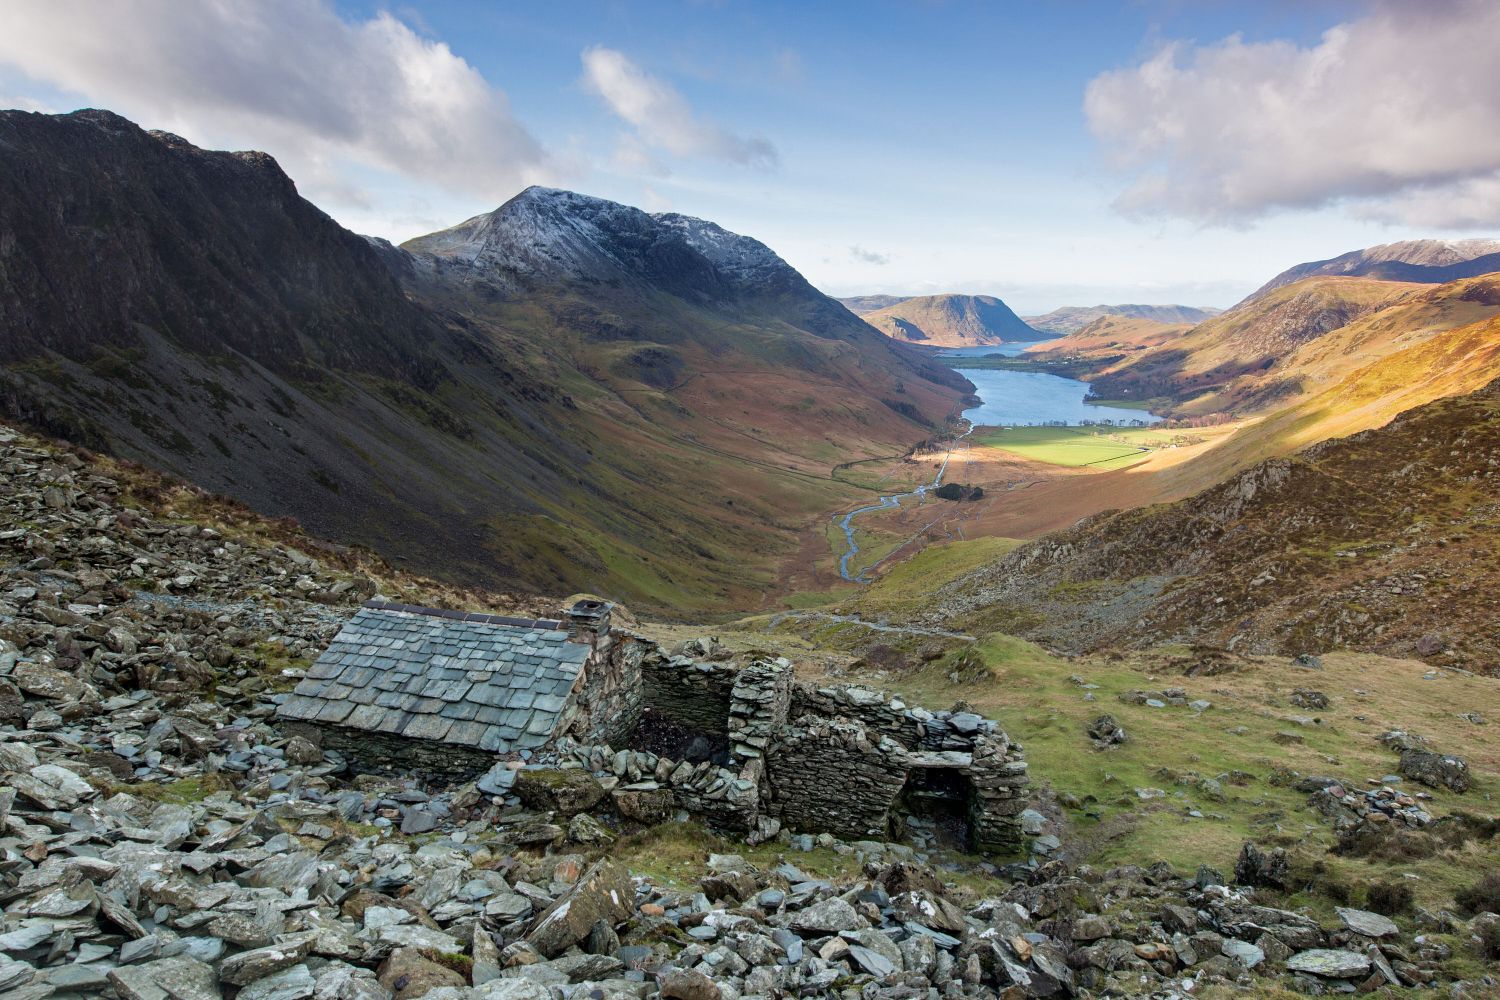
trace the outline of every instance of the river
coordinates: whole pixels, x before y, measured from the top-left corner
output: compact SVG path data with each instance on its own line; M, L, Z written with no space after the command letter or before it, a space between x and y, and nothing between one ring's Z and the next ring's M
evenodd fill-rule
M859 551L853 523L857 516L901 506L902 500L915 497L920 504L928 492L941 486L953 448L977 426L1076 425L1109 421L1118 424L1150 424L1162 419L1142 409L1094 405L1085 402L1089 389L1088 383L1044 373L961 367L961 359L991 355L1016 356L1031 344L1013 343L992 347L946 349L935 356L960 362L953 366L973 383L981 403L962 412L969 425L968 430L951 444L932 482L908 492L881 497L879 502L851 510L836 521L845 536L846 548L839 561L840 576L849 582L869 583L868 569L852 576L849 566Z

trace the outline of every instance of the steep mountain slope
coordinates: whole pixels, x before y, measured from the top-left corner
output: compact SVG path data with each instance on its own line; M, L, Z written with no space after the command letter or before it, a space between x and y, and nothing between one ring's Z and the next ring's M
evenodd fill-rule
M665 219L565 192L531 191L500 210L423 241L417 254L351 235L297 195L293 183L264 154L207 152L102 111L59 116L0 113L0 353L0 403L6 413L93 447L145 462L274 515L293 515L322 535L366 544L432 576L493 585L511 581L550 592L589 590L664 609L745 604L774 584L774 565L804 521L863 494L829 475L830 466L854 456L897 453L936 430L956 408L967 383L871 330L760 245L694 220Z
M1120 304L1088 307L1062 307L1044 315L1024 317L1026 323L1037 330L1058 335L1073 334L1107 316L1113 316L1150 321L1169 325L1196 324L1216 316L1224 310L1210 307L1192 307L1172 304L1164 305Z
M1267 460L1190 499L1158 506L1101 514L1020 549L938 593L932 618L948 628L1000 628L1073 649L1189 641L1227 645L1245 652L1316 653L1343 647L1413 656L1484 672L1500 672L1499 513L1494 482L1500 463L1500 384L1499 380L1468 395L1432 402L1404 413L1385 427L1316 445L1290 458ZM1500 345L1494 329L1490 330L1491 359Z
M899 296L884 294L868 295L838 298L838 300L852 312L861 316L910 300L911 296Z
M1421 285L1345 277L1315 277L1284 286L1208 320L1171 342L1103 368L1090 377L1096 396L1113 399L1160 399L1166 402L1162 410L1176 414L1194 415L1223 409L1216 394L1238 377L1275 370L1297 348L1422 288Z
M1008 342L1044 339L1044 335L1028 326L1001 300L992 296L947 294L911 298L863 315L864 320L894 340L944 347L991 346Z
M1038 343L1026 349L1024 356L1028 358L1059 359L1085 359L1102 363L1117 363L1132 353L1146 350L1170 343L1192 328L1190 323L1166 323L1147 319L1105 313L1083 327L1067 335Z
M1500 314L1500 275L1485 275L1434 286L1344 278L1312 278L1279 288L1171 341L1134 355L1102 356L1091 377L1095 393L1129 392L1167 398L1161 408L1179 415L1226 413L1241 415L1272 411L1313 394L1377 360L1437 335Z
M1253 300L1275 289L1309 277L1322 276L1360 276L1393 281L1428 283L1440 283L1500 271L1500 240L1470 239L1456 241L1422 240L1405 241L1352 251L1327 260L1299 264L1279 274L1251 295L1247 301Z

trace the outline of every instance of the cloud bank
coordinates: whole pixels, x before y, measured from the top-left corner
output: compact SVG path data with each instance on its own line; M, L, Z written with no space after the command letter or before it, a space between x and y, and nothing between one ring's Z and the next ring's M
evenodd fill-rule
M295 165L294 177L326 185L336 198L359 200L355 191L340 191L329 161L344 158L439 185L452 192L493 199L509 196L518 186L550 176L549 155L512 113L506 97L444 43L423 37L386 12L366 21L346 22L323 0L191 0L129 0L102 4L81 0L18 0L8 4L0 42L0 60L29 76L153 126L179 131L206 143L216 136L239 136Z
M1283 41L1246 43L1237 35L1211 45L1168 44L1138 66L1102 74L1088 84L1084 105L1089 126L1117 166L1134 174L1116 206L1128 214L1174 216L1210 223L1239 225L1278 210L1344 204L1356 215L1412 225L1470 229L1500 225L1500 62L1493 47L1500 36L1500 5L1489 0L1434 0L1418 4L1384 0L1366 16L1331 28L1310 48Z
M620 51L596 45L582 52L585 87L602 99L612 112L632 127L639 144L628 144L624 147L637 163L649 162L640 145L664 150L676 156L720 160L741 165L766 169L776 166L779 154L767 139L757 136L741 136L695 114L686 99L669 83L649 74Z

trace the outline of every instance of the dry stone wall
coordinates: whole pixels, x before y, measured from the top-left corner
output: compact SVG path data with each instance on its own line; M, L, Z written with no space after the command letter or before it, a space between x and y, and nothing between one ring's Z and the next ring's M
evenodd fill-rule
M1029 779L1028 767L1020 748L1010 743L1003 733L982 735L974 741L971 762L966 774L975 790L969 816L971 833L976 850L983 852L1005 852L1015 850L1023 842L1018 816L1026 807L1025 794Z
M497 756L493 753L432 740L420 739L395 734L372 732L334 725L289 721L282 721L279 727L285 737L300 736L323 750L336 752L345 758L358 773L410 775L453 783L465 781L485 772L495 764Z
M739 771L709 763L676 762L648 751L616 750L604 745L579 745L566 743L544 759L557 767L585 769L604 779L621 814L644 821L661 820L681 809L701 818L716 829L742 833L760 829L760 762L751 762ZM634 815L637 802L649 802L653 816Z
M895 741L872 731L858 721L827 719L805 716L779 733L774 751L767 759L773 809L784 825L792 830L831 833L845 838L887 837L890 810L906 781L905 749Z
M659 656L643 661L647 707L703 731L728 733L734 770L718 769L733 777L733 790L746 796L735 809L724 806L724 792L731 785L700 772L687 795L674 787L674 801L694 812L710 811L722 826L727 819L745 828L749 790L757 789L761 817L772 817L791 829L857 837L886 836L892 811L914 768L943 768L961 777L973 846L987 852L1011 852L1023 845L1018 816L1024 810L1027 769L1022 752L995 723L960 705L949 711L930 711L871 688L837 685L818 686L797 682L788 660L760 660L739 668L725 663L702 663L683 656Z
M641 663L644 705L651 710L684 725L708 734L728 736L731 699L737 671L733 665L701 662L679 656L667 656L658 653L644 657Z
M625 742L638 723L644 707L646 694L643 676L643 663L649 653L654 652L655 646L647 640L627 633L616 633L607 656L590 662L587 668L590 672L576 695L581 714L586 721L581 735L587 742L618 745Z
M779 659L774 661L759 660L743 668L736 674L731 694L728 725L732 752L738 759L749 760L763 758L779 730L786 722L792 699L793 671L789 661Z

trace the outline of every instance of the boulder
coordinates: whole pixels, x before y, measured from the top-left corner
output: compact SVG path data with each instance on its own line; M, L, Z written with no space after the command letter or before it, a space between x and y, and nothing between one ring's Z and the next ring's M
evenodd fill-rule
M1466 758L1422 749L1410 749L1401 754L1400 773L1405 777L1430 787L1447 789L1459 793L1466 792L1470 786L1470 771Z
M1287 962L1288 971L1308 973L1322 977L1344 979L1367 976L1371 968L1371 961L1366 955L1340 949L1314 949L1294 954Z
M1089 725L1087 732L1096 748L1103 749L1126 742L1127 737L1124 728L1118 724L1117 720L1110 714L1103 714L1097 718Z
M416 948L396 948L380 967L378 974L378 982L392 994L393 1000L414 1000L425 995L435 989L446 986L463 987L468 985L462 976L450 969L426 958Z
M28 661L23 661L15 666L10 678L19 689L35 697L58 701L81 701L94 693L91 687L77 678L59 669Z
M623 817L648 825L656 825L668 821L676 811L673 792L667 788L643 789L622 788L614 791L612 796L616 811Z
M813 904L797 912L792 919L790 928L805 935L817 936L861 929L868 926L868 922L856 912L850 904L841 898L833 897Z
M1235 880L1239 885L1285 889L1289 872L1289 862L1284 849L1277 848L1265 853L1251 842L1246 842L1236 863Z
M185 955L113 969L106 976L121 1000L220 1000L222 994L212 966Z
M663 1000L720 1000L722 992L719 986L705 974L694 969L675 969L668 973L660 980L659 992Z
M550 958L584 940L597 922L602 919L612 925L625 920L634 910L635 895L634 886L628 871L605 858L593 864L565 894L557 899L538 916L525 939L541 954Z
M589 810L605 796L607 790L591 773L578 769L537 768L518 771L513 790L526 805L534 809L554 811L564 816L570 816Z
M1339 907L1335 912L1347 928L1366 937L1375 938L1393 937L1399 933L1399 927L1387 917L1376 913L1349 908Z

